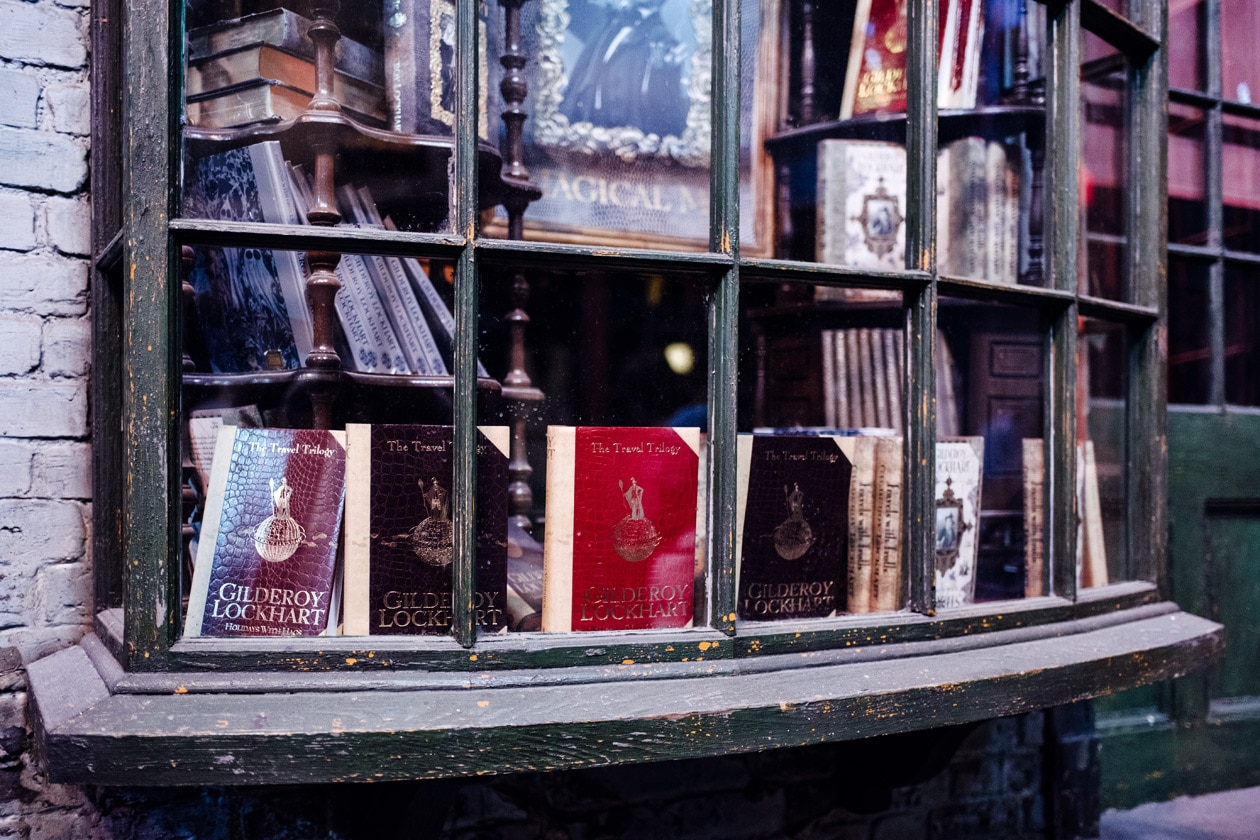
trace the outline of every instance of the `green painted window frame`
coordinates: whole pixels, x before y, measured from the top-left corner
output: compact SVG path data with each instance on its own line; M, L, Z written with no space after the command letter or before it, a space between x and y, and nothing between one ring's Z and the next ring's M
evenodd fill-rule
M916 1L909 6L907 268L871 277L833 268L740 256L738 163L740 2L715 0L710 237L708 253L618 250L467 237L198 221L177 219L182 6L159 0L108 0L94 8L94 55L127 70L116 89L100 86L93 149L120 155L121 169L98 162L94 353L96 634L30 668L36 730L54 780L110 783L201 784L416 777L680 757L868 736L1011 714L1168 678L1209 663L1219 652L1220 628L1166 603L1164 513L1164 56L1160 47L1166 12L1161 0L1135 0L1128 20L1092 0L1048 3L1047 88L1047 286L1017 287L939 277L934 266L936 112L933 79L937 4ZM451 638L180 639L180 247L230 244L444 257L456 261L456 587L471 591L477 289L481 268L500 263L680 272L709 279L713 290L709 311L709 621L689 631L476 636L470 601L457 598ZM906 563L910 580L908 612L736 627L734 569L737 334L741 282L859 283L903 290L908 341ZM1076 592L1073 563L1055 564L1053 596L933 613L931 520L935 417L933 356L938 299L942 294L1034 308L1049 323L1046 427L1056 443L1047 502L1054 557L1075 558L1075 419L1067 395L1075 393L1078 316L1124 324L1129 333L1128 548L1135 581ZM1136 291L1130 303L1077 295L1080 28L1103 33L1134 60L1130 156L1160 176L1130 177L1128 287ZM456 231L475 231L476 141L470 121L461 121L455 138ZM459 112L475 113L476 49L460 49ZM476 0L457 0L459 45L473 45ZM283 732L257 726L264 709L285 720ZM412 707L438 710L434 722L407 716ZM520 753L485 752L481 744L512 743ZM227 752L251 757L245 765L225 766ZM58 691L74 678L88 697Z

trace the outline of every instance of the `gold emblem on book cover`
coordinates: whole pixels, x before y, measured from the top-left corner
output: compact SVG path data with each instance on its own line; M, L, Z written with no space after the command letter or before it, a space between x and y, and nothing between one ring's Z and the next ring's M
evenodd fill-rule
M812 529L804 517L803 510L804 494L795 482L791 490L784 486L785 502L789 511L789 517L774 529L772 539L777 555L786 560L797 560L809 550L815 540Z
M408 536L411 547L421 561L434 566L445 566L451 564L453 557L453 530L449 514L449 491L441 485L437 478L433 477L430 485L426 490L423 478L417 482L423 492L426 517L411 530Z
M652 554L663 538L650 520L645 517L643 502L644 491L632 476L628 489L620 479L618 483L623 501L629 509L629 513L615 524L612 535L615 552L626 561L635 562L644 560Z
M863 196L863 207L860 215L852 218L861 225L865 246L878 257L882 257L894 250L900 228L905 220L900 210L898 197L890 193L885 186L883 177L880 177L874 193Z
M272 514L264 519L254 530L253 541L257 552L262 559L269 562L283 562L292 557L305 538L305 530L291 515L290 504L293 488L287 483L287 477L282 476L278 486L273 478L268 480L273 506Z

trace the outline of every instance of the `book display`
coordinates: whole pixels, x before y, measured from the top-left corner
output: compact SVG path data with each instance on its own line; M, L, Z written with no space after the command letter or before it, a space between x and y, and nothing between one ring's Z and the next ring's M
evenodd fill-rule
M48 605L91 629L26 667L34 735L53 784L204 786L419 780L687 759L904 734L902 753L944 758L968 726L1176 679L1217 656L1224 631L1168 602L1164 366L1169 338L1161 179L1113 186L1105 169L1081 177L1086 125L1112 124L1130 163L1163 160L1166 58L1160 5L1020 0L386 0L120 0L82 19L92 36L92 239L86 297L44 303L91 312L91 405L68 404L92 456L92 601ZM1108 296L1079 281L1099 201L1123 224ZM1083 98L1082 31L1108 42L1137 72L1101 75L1117 96ZM925 762L890 761L878 789L904 789ZM1237 261L1199 247L1180 261ZM1024 441L1042 441L1040 478Z
M457 589L470 585L474 633L629 631L693 626L709 604L711 515L698 421L708 421L703 397L674 395L648 361L611 365L611 358L638 353L611 291L624 278L597 275L584 280L573 307L546 266L487 268L481 293L500 307L471 329L458 324L454 266L431 241L411 250L400 237L453 235L460 218L453 192L461 73L476 67L472 136L482 221L516 241L525 236L532 201L588 193L593 202L632 211L636 202L691 215L655 177L707 180L708 97L694 85L707 73L706 10L673 0L623 19L594 4L540 4L535 32L523 33L520 3L476 4L476 61L456 61L456 5L442 0L385 0L362 19L339 20L334 6L279 7L196 25L187 33L184 217L215 222L305 226L345 238L336 249L186 246L184 393L189 489L186 541L208 557L224 533L209 523L230 496L220 472L245 469L239 455L215 461L210 441L253 432L295 435L295 428L347 430L341 628L346 635L443 635L453 632ZM906 0L854 0L826 10L803 0L748 11L754 47L738 77L753 107L740 126L760 147L736 168L774 182L774 241L749 235L749 252L840 267L853 277L837 284L746 287L741 304L752 365L741 371L734 552L735 621L764 622L894 612L915 601L907 563L909 546L931 543L935 609L974 603L985 566L1012 555L1031 597L1044 574L1040 428L1016 402L1044 389L1039 356L990 314L970 323L966 301L943 304L931 355L936 435L930 525L909 528L927 488L911 485L914 362L905 288L852 281L907 271L914 226L908 127ZM1041 12L1010 14L1014 30L989 37L984 0L948 0L937 14L936 272L1006 287L1044 282L1040 225L1043 108L1033 47ZM455 575L455 371L473 330L477 396L475 564L463 584ZM680 377L704 339L665 311L671 282L644 274L642 330ZM590 170L651 173L643 185L591 175L533 185L526 147L555 164L585 147ZM543 294L535 347L525 346L531 283ZM1006 44L1000 81L980 61L984 43ZM547 400L526 372L526 363L550 368ZM629 377L612 397L595 391L614 368ZM819 40L820 25L850 35L847 50ZM610 81L633 68L642 75L637 93ZM538 124L530 124L528 79L537 79ZM524 44L543 38L539 67L530 67ZM655 426L617 422L621 416L648 416L652 398ZM215 567L213 559L195 565L195 586ZM363 234L391 244L355 250ZM1098 505L1082 483L1081 508ZM786 89L781 111L763 106ZM578 341L560 348L569 322ZM1099 535L1083 524L1082 545Z

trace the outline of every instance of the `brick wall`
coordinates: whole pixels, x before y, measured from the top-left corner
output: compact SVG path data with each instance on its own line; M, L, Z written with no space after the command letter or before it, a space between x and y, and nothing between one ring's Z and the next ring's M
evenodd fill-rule
M88 438L89 278L87 0L0 0L0 839L221 837L230 840L415 836L475 840L494 837L552 840L619 837L844 838L859 840L930 837L1012 839L1045 836L1047 826L1042 714L997 721L951 736L805 748L729 758L466 781L324 788L151 790L82 788L47 784L28 748L23 663L74 642L87 627L90 610L90 442ZM930 772L911 782L886 773L886 765L931 764L929 753L949 741Z

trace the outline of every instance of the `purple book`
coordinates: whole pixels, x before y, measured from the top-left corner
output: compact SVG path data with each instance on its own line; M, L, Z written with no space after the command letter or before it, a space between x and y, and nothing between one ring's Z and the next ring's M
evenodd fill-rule
M331 602L345 484L345 453L343 433L317 430L261 429L224 426L219 432L201 532L185 630L185 636L272 636L323 634L335 609Z

